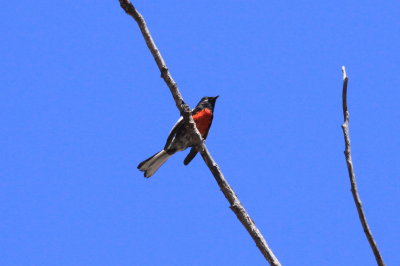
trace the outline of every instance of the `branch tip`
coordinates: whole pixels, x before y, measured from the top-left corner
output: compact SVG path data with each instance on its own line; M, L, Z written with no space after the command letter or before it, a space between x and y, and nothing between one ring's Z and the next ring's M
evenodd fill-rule
M342 66L342 70L343 78L344 79L347 77L346 70L345 66Z
M345 149L344 153L348 170L349 177L351 186L351 191L353 198L363 230L374 254L376 261L379 266L385 266L384 262L374 238L367 222L366 216L363 209L361 200L358 192L356 180L355 173L352 161L349 128L349 113L347 103L347 92L348 78L345 67L342 65L343 81L342 98L344 122L341 126L343 130L344 139L345 145Z

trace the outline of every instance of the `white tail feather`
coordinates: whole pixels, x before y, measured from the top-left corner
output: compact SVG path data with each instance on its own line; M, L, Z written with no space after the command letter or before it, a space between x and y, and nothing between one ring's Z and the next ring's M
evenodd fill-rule
M146 161L140 166L140 170L145 172L145 177L150 177L167 161L171 155L169 155L164 149Z

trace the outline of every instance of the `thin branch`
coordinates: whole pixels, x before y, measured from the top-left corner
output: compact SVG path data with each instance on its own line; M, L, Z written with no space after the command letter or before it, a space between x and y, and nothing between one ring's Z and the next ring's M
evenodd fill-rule
M276 266L281 265L277 258L275 256L257 227L244 208L233 190L224 177L218 166L213 159L203 141L201 136L198 131L193 120L190 107L184 103L182 96L179 91L178 87L171 76L169 71L160 53L153 40L143 17L135 8L129 0L119 0L121 6L128 15L132 16L138 25L149 49L154 58L161 73L161 76L169 87L175 101L177 108L180 110L181 114L192 130L194 138L196 141L198 150L212 173L225 197L230 202L230 207L254 240L259 249L270 264Z
M383 266L385 265L371 231L368 224L362 205L360 197L358 193L357 185L352 161L350 140L349 129L349 114L347 104L347 91L348 77L344 66L342 66L343 79L342 102L343 108L344 122L341 126L344 134L345 148L344 152L346 160L351 186L351 190L353 197L363 229L373 252L376 259L378 265Z
M168 69L162 56L154 42L149 30L143 17L135 8L129 0L119 0L121 6L128 15L132 16L137 23L148 47L155 60L158 67L161 73L161 77L162 77L169 88L175 101L177 107L183 117L188 124L190 128L200 136L193 119L190 113L190 107L185 103L176 83L173 79ZM201 145L202 141L201 137L195 138L194 139L197 143L197 145Z

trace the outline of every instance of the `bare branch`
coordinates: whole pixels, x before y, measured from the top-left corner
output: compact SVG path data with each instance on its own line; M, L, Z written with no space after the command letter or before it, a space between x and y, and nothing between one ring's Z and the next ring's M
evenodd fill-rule
M344 122L341 126L344 134L345 148L344 152L346 160L349 176L351 184L351 190L353 197L363 229L368 240L375 257L378 265L382 266L385 265L371 231L367 222L366 216L365 216L360 197L358 193L357 185L352 161L350 140L349 129L349 114L347 104L347 91L348 77L344 66L342 66L343 80L342 100L343 108Z
M251 236L259 249L270 264L271 265L276 266L281 265L268 245L266 241L261 233L239 200L232 188L226 180L223 175L218 166L213 159L210 154L206 146L204 144L204 149L201 153L203 159L212 173L225 197L229 201L231 210L232 210Z
M190 107L184 103L182 96L175 81L173 79L168 69L162 56L154 42L149 30L143 17L135 8L129 0L119 0L121 6L128 15L132 16L137 23L148 47L155 60L158 67L161 73L161 76L169 87L177 107L187 123L188 123L190 128L195 132L196 132L199 137L195 139L198 145L202 145L202 140L193 120L192 116L190 114Z
M259 249L270 264L276 266L281 265L268 245L261 233L240 202L233 190L224 177L218 166L212 158L199 133L196 127L190 112L191 110L189 106L184 103L182 96L180 93L177 85L171 76L169 71L160 53L153 40L143 17L135 8L129 0L119 0L121 6L127 14L133 17L140 29L148 47L154 58L161 72L161 76L169 87L175 101L177 107L180 111L185 120L191 128L197 144L198 149L221 189L231 206L230 207L244 226L251 236Z

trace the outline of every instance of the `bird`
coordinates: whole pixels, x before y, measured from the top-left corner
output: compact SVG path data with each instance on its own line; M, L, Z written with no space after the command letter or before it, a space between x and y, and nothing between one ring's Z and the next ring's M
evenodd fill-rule
M170 132L165 145L162 150L140 163L137 167L140 171L144 172L144 177L149 178L174 154L179 151L182 151L191 146L191 150L184 160L184 165L187 165L191 162L198 152L196 146L196 142L182 116L181 116L175 124ZM204 141L207 137L213 120L214 109L216 101L219 96L214 97L203 97L191 112L191 114L198 130Z

